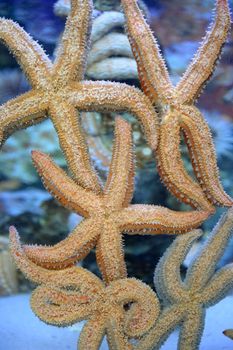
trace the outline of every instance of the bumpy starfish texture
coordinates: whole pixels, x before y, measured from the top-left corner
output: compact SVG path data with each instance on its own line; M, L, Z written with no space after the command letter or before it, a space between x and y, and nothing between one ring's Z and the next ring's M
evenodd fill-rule
M203 117L193 104L207 81L213 73L215 65L219 57L230 26L230 16L227 0L217 0L216 13L216 18L210 30L206 35L192 62L176 87L172 86L166 66L159 49L158 45L140 11L135 0L122 0L127 22L127 29L132 49L137 62L141 86L144 92L156 106L160 112L161 121L159 146L156 154L160 176L167 187L178 199L197 208L209 208L211 204L223 206L232 206L233 200L225 193L219 180L215 151L209 128ZM184 167L179 148L181 131L183 132L189 151L198 183L189 176Z
M83 350L98 350L105 334L106 334L110 349L115 350L128 350L133 349L133 345L129 341L130 338L137 338L146 333L152 326L160 311L159 302L155 294L150 288L140 281L133 278L114 281L107 288L95 275L81 267L72 267L59 271L49 270L38 266L28 259L21 246L17 232L14 227L10 227L11 251L17 265L27 278L39 285L33 293L31 299L31 307L35 314L43 321L50 324L64 327L75 323L82 320L87 321L81 333L78 344L78 349ZM123 308L131 303L131 307Z
M209 213L204 211L176 212L163 207L150 205L129 205L133 192L134 168L134 161L132 151L132 138L130 125L121 118L116 118L115 139L111 164L108 176L103 193L97 194L80 186L67 176L65 172L55 165L47 155L39 152L33 152L33 159L38 172L48 190L64 206L74 211L85 218L66 239L52 247L24 246L24 251L31 260L44 267L58 269L64 268L85 257L94 246L96 247L97 262L106 283L113 280L126 277L126 270L122 242L122 235L126 230L128 234L171 234L187 232L192 227L197 227L208 217Z
M184 280L181 278L180 267L185 257L193 242L200 237L201 232L196 230L182 237L178 237L168 249L156 267L154 279L156 290L165 307L154 326L138 346L138 350L158 349L177 325L181 326L178 349L183 350L191 350L198 349L204 327L205 313L206 308L215 304L221 300L233 285L233 264L229 264L215 272L216 266L223 253L225 247L233 233L233 208L230 208L226 214L222 217L196 259L189 267Z
M92 9L92 2L88 0L72 0L71 9L57 54L55 62L51 62L39 44L32 40L28 34L13 21L5 19L0 19L0 38L13 53L31 83L32 90L0 106L0 124L1 130L0 137L2 141L13 131L41 121L49 114L58 134L61 147L65 154L69 167L78 183L97 192L102 191L97 177L91 166L87 148L76 110L92 111L113 110L119 111L126 110L138 117L143 126L151 147L156 148L157 142L157 126L156 115L149 101L139 90L124 84L83 81L87 57Z

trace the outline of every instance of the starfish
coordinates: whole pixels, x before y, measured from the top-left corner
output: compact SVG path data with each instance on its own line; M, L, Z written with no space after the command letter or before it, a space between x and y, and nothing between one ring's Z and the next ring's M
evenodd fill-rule
M88 0L72 0L71 9L54 63L53 64L38 43L34 41L19 25L10 20L0 18L0 38L14 55L26 74L32 87L32 90L0 106L0 142L4 140L12 131L23 128L43 120L49 115L54 125L58 135L61 147L64 152L70 169L78 183L97 192L101 192L101 187L96 174L92 168L86 144L76 109L86 111L100 111L107 110L120 111L125 110L131 112L141 121L151 147L156 148L157 140L157 117L148 98L143 95L140 90L125 84L106 82L93 82L83 80L85 68L92 10L92 2Z
M98 350L105 334L106 334L110 349L115 350L128 350L133 349L133 345L129 343L129 338L138 338L147 332L152 326L160 311L160 307L158 299L150 287L139 281L134 278L122 279L112 282L109 286L105 287L104 283L92 273L81 267L74 266L63 270L56 271L43 268L35 264L27 258L24 251L21 246L17 232L14 227L10 227L11 251L17 265L27 278L39 285L32 294L31 301L31 307L35 314L43 321L49 324L65 327L83 320L87 321L81 332L78 344L78 349L83 350L89 349ZM132 304L127 309L123 307L129 305Z
M142 89L159 111L161 121L160 128L160 139L158 148L156 153L158 170L163 181L169 190L180 200L196 208L208 208L212 204L222 206L232 206L233 201L224 191L220 182L214 146L209 128L203 117L194 104L203 87L211 76L230 28L230 15L227 0L217 0L216 13L216 18L210 30L206 35L192 62L176 87L172 85L165 63L160 52L159 47L135 0L121 0L126 17L128 35L135 58L137 62ZM184 139L188 147L194 171L198 182L194 181L188 174L184 167L179 148L181 131L184 135Z
M178 212L162 207L151 205L130 205L133 192L134 162L132 151L132 138L130 125L121 118L116 118L115 139L111 164L108 176L103 193L99 194L80 186L76 183L46 155L40 152L33 152L32 157L38 172L48 191L65 207L81 215L85 218L66 239L51 247L35 246L26 245L23 247L26 254L32 261L41 266L54 269L62 269L73 264L77 261L84 258L95 245L96 247L97 262L106 284L116 279L127 277L122 242L122 234L126 231L130 234L171 234L187 232L191 228L199 226L208 216L210 212L202 211Z
M159 262L155 270L155 275L154 279L156 290L165 307L162 313L153 327L140 343L137 349L158 349L178 324L181 328L179 339L179 349L198 349L204 327L205 315L206 308L215 304L221 300L233 286L233 264L228 264L219 270L215 271L217 263L223 254L225 247L232 235L233 231L233 208L230 208L226 214L222 217L214 229L205 245L193 263L188 268L185 279L181 278L180 267L185 257L193 242L199 238L202 234L202 230L196 230L187 235L177 238L168 249Z
M233 329L226 329L228 330L224 330L223 333L224 335L228 337L228 338L233 340Z

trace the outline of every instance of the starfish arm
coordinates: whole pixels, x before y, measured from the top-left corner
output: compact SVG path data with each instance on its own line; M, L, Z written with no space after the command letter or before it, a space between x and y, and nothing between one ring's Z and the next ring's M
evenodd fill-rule
M98 317L94 315L94 316L90 318L84 326L81 332L78 343L78 349L81 350L98 350L102 342L104 336L106 332L106 319L100 314Z
M206 304L207 306L211 306L217 303L226 296L226 295L233 286L233 263L227 265L215 273L214 277L210 280L202 293L202 302Z
M168 102L173 98L173 87L171 83L165 63L163 59L158 45L135 0L122 0L122 3L126 17L126 25L129 39L135 59L137 63L140 82L143 90L153 103L157 102L158 98Z
M80 289L83 294L88 292L94 294L97 289L101 289L103 285L99 278L87 270L81 267L74 266L66 269L57 271L53 270L49 270L41 267L37 265L27 258L23 248L22 248L17 230L12 226L10 229L10 245L11 253L17 266L24 274L28 279L37 284L60 283L64 283L67 285L73 284L78 285Z
M177 303L181 302L187 299L188 295L188 291L185 286L181 278L180 267L183 261L193 242L198 239L201 235L201 230L195 230L188 234L181 237L176 238L160 260L156 267L154 275L154 282L156 290L160 298L167 303Z
M199 208L203 210L212 210L211 205L206 198L201 188L188 174L184 166L180 151L180 132L181 128L180 126L178 112L176 111L175 113L171 112L166 115L160 129L160 140L158 149L156 153L158 171L162 180L170 192L182 202L190 205L195 208Z
M125 332L129 338L137 338L148 332L148 331L154 324L160 313L160 306L159 301L156 295L151 288L144 283L140 281L135 278L126 278L128 279L123 279L112 282L108 288L114 298L114 302L120 305L124 305L131 304L130 308L125 313Z
M190 107L183 107L181 114L181 127L185 136L185 140L187 144L192 161L194 171L202 189L205 192L208 199L212 204L216 204L222 206L233 206L233 201L225 192L219 180L219 174L214 146L209 128L201 114L196 108Z
M189 308L186 311L187 314L182 324L180 333L179 337L178 348L180 350L194 349L198 349L201 339L202 334L204 329L205 311L201 306L195 305L195 307Z
M227 0L217 0L215 20L210 31L206 35L199 49L193 59L187 70L178 84L176 88L177 98L179 103L193 103L200 94L203 86L213 73L216 63L219 58L229 30L231 22L230 17L230 12Z
M97 224L97 220L92 220L88 219L80 223L72 232L67 238L58 243L53 246L48 246L26 245L23 246L24 251L28 258L35 263L40 266L50 269L60 270L72 265L76 262L81 260L85 258L90 251L95 245L97 240L100 233L100 225Z
M134 161L132 149L132 139L131 128L129 124L122 119L118 117L116 120L115 129L115 139L114 144L111 164L104 190L104 198L106 205L115 209L120 208L127 206L130 202L132 198L134 185Z
M129 234L135 234L135 232L142 235L149 234L178 234L187 232L194 228L198 227L204 221L208 218L210 212L204 211L196 211L182 212L174 211L164 207L152 205L145 205L135 204L123 209L119 215L119 224L121 229L125 231Z
M34 91L30 91L16 98L11 100L0 106L0 124L1 128L0 135L0 142L3 144L7 137L12 131L16 129L18 130L24 128L29 125L35 124L41 121L46 118L47 102L43 98L43 94L39 92Z
M59 167L55 164L49 156L41 152L37 151L32 151L32 158L37 171L40 176L45 187L63 206L85 217L89 217L90 213L98 211L101 205L101 201L96 194L90 191L85 189L77 184Z
M52 284L50 285L43 285L38 287L32 294L30 303L33 311L37 316L41 320L48 324L52 325L63 326L61 327L69 326L80 321L87 319L91 311L91 308L89 304L89 297L81 294L76 291L72 293L67 286L67 291L65 285L59 288Z
M29 34L24 31L19 25L15 23L11 20L0 18L0 39L9 49L13 54L21 66L23 70L27 76L33 88L43 88L47 89L47 86L49 82L50 71L51 67L51 63L49 59L39 44L32 39Z
M148 333L143 337L139 341L135 347L135 350L146 350L159 349L169 336L179 324L184 316L183 310L180 310L177 305L173 305L173 306L165 309L161 314L158 320Z
M71 81L79 80L83 79L86 61L88 43L87 43L90 32L91 26L92 2L91 0L71 0L71 10L67 20L61 43L59 47L53 69L53 73L55 81L55 86L64 87Z
M134 348L127 338L124 333L124 321L123 316L122 307L115 307L114 309L112 308L110 317L109 318L107 325L107 339L109 347L109 349L120 350L133 350Z
M64 101L55 101L50 106L50 116L58 135L61 148L63 151L68 164L68 166L72 173L74 180L79 184L85 188L97 193L101 192L101 186L97 174L92 166L88 150L83 131L80 124L75 108Z
M217 263L223 254L226 246L233 232L233 206L221 218L211 234L205 245L198 256L193 263L189 268L187 272L186 280L186 284L194 291L199 291L203 288L214 273Z
M104 280L107 285L112 281L116 279L125 278L127 275L126 265L124 259L124 253L123 249L122 236L119 229L110 221L108 223L107 219L102 225L102 231L97 244L96 251L96 257L98 265Z
M137 117L143 128L147 139L152 149L156 149L158 140L158 126L159 124L158 117L148 98L139 90L125 84L102 81L95 82L85 81L81 83L73 83L67 91L68 101L79 109L85 111L114 111L118 112L123 111L128 111Z

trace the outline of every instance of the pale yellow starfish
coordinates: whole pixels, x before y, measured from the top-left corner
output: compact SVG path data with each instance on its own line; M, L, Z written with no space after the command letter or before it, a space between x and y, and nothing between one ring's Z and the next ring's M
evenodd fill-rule
M133 345L129 341L130 338L138 338L147 332L152 326L160 311L159 302L155 294L150 288L140 281L133 278L127 279L121 279L113 282L106 288L102 281L89 271L77 266L58 271L50 270L38 266L28 259L23 250L20 244L18 235L14 227L10 227L11 248L12 254L17 265L27 278L39 285L33 293L31 299L31 307L35 314L43 321L49 324L65 327L83 320L87 321L81 332L78 344L78 350L98 350L105 334L106 334L110 350L128 350L133 349Z
M214 147L210 131L208 126L198 109L193 105L204 85L211 76L230 28L230 14L227 0L217 0L215 20L210 30L206 35L192 62L176 87L172 85L169 75L158 46L135 0L122 0L123 6L127 21L127 30L132 49L137 63L142 89L159 111L161 119L159 146L157 152L157 164L162 180L170 191L180 200L197 208L210 208L210 203L222 206L232 206L233 201L224 191L220 182ZM185 169L179 149L181 132L183 132L190 154L198 183L193 181Z
M202 232L196 230L184 236L176 238L161 259L156 268L154 279L156 290L165 308L159 316L154 326L136 347L137 350L146 350L159 349L161 345L176 326L181 326L178 349L183 350L198 350L204 326L205 316L205 309L219 302L233 286L233 264L231 263L216 271L216 265L223 254L226 246L233 233L233 208L230 208L227 212L220 220L210 236L208 240L195 260L188 268L185 279L181 278L180 267L185 257L193 242L201 236Z
M157 144L157 126L156 115L148 99L139 90L124 84L105 82L92 82L83 80L87 58L87 52L92 12L92 0L72 0L71 5L71 11L66 23L65 30L58 51L55 62L52 63L43 50L19 25L10 20L0 18L0 40L4 42L18 61L29 80L32 90L0 106L0 140L2 141L13 131L41 121L49 115L57 131L61 147L65 154L69 167L78 183L97 192L101 192L101 187L97 177L91 166L87 148L76 110L94 110L98 111L109 110L119 111L127 110L139 118L144 128L148 141L154 149Z
M173 234L187 232L191 228L199 226L208 216L209 212L202 211L180 212L173 211L163 207L151 205L130 205L133 192L134 168L134 160L132 152L132 138L130 125L121 118L116 118L115 139L111 165L103 193L97 194L75 183L64 171L54 164L48 156L39 152L33 152L33 160L46 188L64 206L85 218L66 239L52 247L34 246L24 246L24 250L28 257L37 264L49 268L60 269L73 264L77 261L84 258L95 245L97 247L96 252L98 264L106 283L127 276L122 243L122 233L126 231L130 234Z

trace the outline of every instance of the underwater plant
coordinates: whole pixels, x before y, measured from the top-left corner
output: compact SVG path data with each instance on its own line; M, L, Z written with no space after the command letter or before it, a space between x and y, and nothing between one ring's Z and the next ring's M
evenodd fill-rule
M54 125L71 174L70 176L55 164L49 156L34 150L32 157L36 168L46 188L64 207L79 214L84 218L66 239L52 246L22 245L15 227L10 227L11 253L18 267L30 280L39 285L32 294L31 307L35 314L46 323L64 327L82 320L87 321L82 330L78 343L78 350L98 350L105 335L111 350L151 350L159 347L177 325L181 326L179 350L198 350L204 324L205 309L219 301L233 285L233 268L231 263L215 273L215 269L233 230L233 208L229 209L213 232L206 245L189 268L185 280L180 277L180 266L192 243L202 235L201 231L189 231L200 226L215 210L214 205L231 207L233 203L231 198L225 193L219 180L215 152L209 128L198 110L193 104L203 85L211 75L224 43L230 24L229 8L226 0L217 0L216 18L193 62L176 88L171 85L166 68L156 43L135 0L122 0L127 20L128 34L137 63L143 92L127 84L84 80L92 14L92 0L72 0L70 11L54 63L50 60L41 47L21 28L10 20L0 18L0 38L13 53L27 75L32 86L32 90L0 106L1 143L15 131L49 118ZM177 212L161 206L141 204L131 204L134 186L134 162L131 126L121 118L115 118L115 135L111 162L106 182L103 186L91 162L85 136L77 111L127 111L135 115L143 127L146 139L158 159L161 178L174 195L182 201L191 205L195 209L185 212ZM155 272L156 294L151 288L135 278L128 278L124 255L123 234L153 235L161 233L179 235L157 265ZM188 175L184 169L179 150L181 130L184 134L198 182ZM102 279L76 264L90 253L95 246L96 257Z

